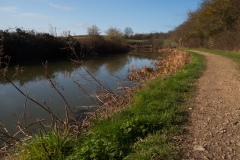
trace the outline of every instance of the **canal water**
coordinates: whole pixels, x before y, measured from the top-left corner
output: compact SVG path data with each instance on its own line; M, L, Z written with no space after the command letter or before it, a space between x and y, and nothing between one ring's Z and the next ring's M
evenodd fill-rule
M90 96L100 88L93 79L92 75L112 91L119 87L133 85L127 79L128 72L132 67L139 68L150 65L160 53L130 53L126 54L105 56L104 57L98 56L90 60L85 60L83 63L85 67L84 68L79 63L78 65L74 64L69 60L63 61L48 62L48 66L47 73L57 88L66 99L73 110L80 106L90 106L94 104L90 97L84 93L75 82L81 85ZM25 65L21 65L23 72L16 78L11 79L17 87L30 97L42 104L45 102L51 109L55 113L59 114L60 117L64 117L65 113L65 103L56 91L52 88L51 84L45 75L45 69L41 62L30 62ZM6 125L6 127L14 130L14 123L18 117L22 115L24 110L24 106L26 106L27 116L27 121L31 122L38 118L43 119L47 122L51 120L50 116L45 111L35 104L26 99L26 97L20 94L12 84L8 83L0 76L0 121ZM10 78L14 73L14 67L9 68L8 75ZM91 73L91 77L87 72L87 71Z

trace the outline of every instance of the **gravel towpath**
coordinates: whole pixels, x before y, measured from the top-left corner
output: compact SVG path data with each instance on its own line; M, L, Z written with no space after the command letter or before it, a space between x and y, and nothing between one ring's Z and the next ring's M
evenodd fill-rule
M215 160L229 159L230 160L240 160L240 73L237 69L238 66L231 60L225 57L204 52L194 51L205 56L207 61L206 69L201 77L198 81L198 88L195 100L195 105L192 109L190 108L190 120L186 128L188 132L182 143L184 155L185 155L183 159L200 160L208 159Z

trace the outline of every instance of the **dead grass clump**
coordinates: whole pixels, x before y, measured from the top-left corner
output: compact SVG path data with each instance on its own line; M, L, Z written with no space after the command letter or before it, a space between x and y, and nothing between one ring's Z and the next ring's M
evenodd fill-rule
M178 70L189 62L190 58L189 54L183 51L169 49L166 49L159 51L167 56L163 57L158 57L156 62L153 67L144 67L141 69L131 69L129 76L128 74L128 79L132 81L136 81L139 82L148 80L152 80L159 76L163 76L162 77L171 75L176 73Z
M189 63L190 59L190 55L186 52L177 50L164 50L167 52L167 56L165 58L159 57L156 63L156 72L158 76L166 76L174 74L182 67Z
M100 94L96 94L95 96L98 101L101 105L98 106L96 111L94 112L90 112L84 114L87 114L83 124L84 126L85 127L90 127L92 123L90 123L94 120L100 119L111 116L117 113L127 106L129 104L133 102L133 100L132 95L136 92L137 88L138 87L121 87L119 88L113 92L109 92L105 90L100 92Z
M154 69L153 68L149 66L146 66L141 69L137 69L133 68L132 67L131 72L128 76L128 79L132 81L136 81L139 82L148 78L151 77L151 76L154 71Z

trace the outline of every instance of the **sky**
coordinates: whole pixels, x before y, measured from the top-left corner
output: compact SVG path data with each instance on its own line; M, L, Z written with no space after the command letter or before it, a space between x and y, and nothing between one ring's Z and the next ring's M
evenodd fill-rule
M101 34L105 34L108 29L112 27L124 31L125 27L130 27L134 33L142 33L165 32L172 30L186 20L188 11L195 11L198 7L201 0L0 0L0 30L3 30L13 28L20 28L28 30L34 30L38 32L50 32L51 28L56 28L58 35L62 34L65 31L70 31L71 35L80 35L87 34L87 28L95 24L100 30Z

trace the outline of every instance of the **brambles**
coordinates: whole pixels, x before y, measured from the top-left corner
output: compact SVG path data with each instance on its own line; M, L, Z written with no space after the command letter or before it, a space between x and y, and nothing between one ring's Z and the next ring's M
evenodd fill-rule
M4 31L0 29L0 52L11 57L11 62L18 62L28 60L39 60L43 61L47 60L66 59L72 58L72 51L74 50L79 58L82 59L93 55L100 54L126 53L130 51L130 47L126 43L121 35L117 36L117 40L114 34L112 38L108 39L103 36L99 35L98 27L97 29L96 26L91 26L94 28L90 28L89 35L86 37L80 38L70 36L64 37L61 36L57 37L56 34L51 35L47 33L39 33L35 31L31 30L24 30L19 28L13 29L9 29Z
M16 31L7 30L3 31L0 31L0 37L2 46L1 47L4 53L4 55L7 55L11 57L11 61L19 61L27 59L35 60L37 59L44 60L54 58L56 59L61 58L65 58L69 56L72 53L67 50L62 49L68 47L66 42L66 38L56 37L46 33L38 33L34 31L29 31L18 28L17 27Z

